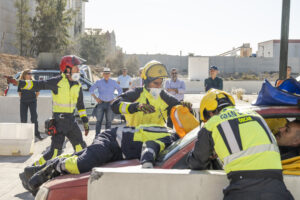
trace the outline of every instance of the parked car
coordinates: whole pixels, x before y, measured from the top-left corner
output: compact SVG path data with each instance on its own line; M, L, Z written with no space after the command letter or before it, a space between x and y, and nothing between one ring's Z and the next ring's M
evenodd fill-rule
M81 174L77 175L68 175L60 176L45 183L41 186L36 196L36 200L61 200L65 199L82 200L87 200L87 188L88 180L90 176L91 172ZM159 154L157 161L154 168L171 169L187 169L186 158L188 154L194 146L197 136L197 134L200 128L198 127L189 133L183 138L175 142ZM300 117L300 109L297 107L278 106L274 107L261 107L251 106L252 109L256 111L260 114L265 118L293 118ZM131 160L126 160L109 163L100 167L114 167L135 166L140 164L138 159Z
M96 104L96 102L89 92L89 88L94 84L90 81L91 76L88 70L90 70L88 66L84 65L84 66L80 67L80 71L81 75L80 82L82 86L83 92L84 104L86 108L87 112L88 117L92 114L92 111ZM35 81L36 80L47 80L51 78L59 75L60 71L58 70L31 70L32 75ZM9 83L8 88L6 91L6 96L18 96L17 87ZM51 97L51 91L49 90L41 90L39 96L44 97ZM22 72L18 72L14 77L14 78L18 79L21 73Z

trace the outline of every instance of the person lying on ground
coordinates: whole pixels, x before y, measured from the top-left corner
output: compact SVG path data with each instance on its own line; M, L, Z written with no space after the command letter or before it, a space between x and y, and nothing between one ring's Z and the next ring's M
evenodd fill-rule
M180 137L168 128L154 125L148 126L143 125L136 127L118 127L106 130L97 136L91 145L79 152L69 155L63 155L49 161L43 165L39 166L29 166L24 169L24 175L22 181L23 187L34 194L37 192L40 185L49 180L60 175L69 174L78 174L90 171L92 168L100 166L106 163L121 160L136 159L140 159L143 168L152 168L156 158L159 153Z

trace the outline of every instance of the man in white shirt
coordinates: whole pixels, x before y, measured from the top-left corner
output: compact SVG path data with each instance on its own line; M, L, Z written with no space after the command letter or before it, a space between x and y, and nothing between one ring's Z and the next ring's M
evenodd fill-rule
M183 102L185 89L185 85L184 81L179 80L177 75L177 71L174 67L171 71L171 80L167 80L165 84L165 89L177 99L178 100Z
M126 92L129 88L131 84L132 83L131 78L128 74L127 76L127 69L125 68L123 68L122 73L123 74L119 76L117 82L119 84L123 91L123 93Z
M142 74L143 67L139 68L139 76L133 79L132 81L131 88L133 89L139 87L143 87L143 81L141 77L141 72Z

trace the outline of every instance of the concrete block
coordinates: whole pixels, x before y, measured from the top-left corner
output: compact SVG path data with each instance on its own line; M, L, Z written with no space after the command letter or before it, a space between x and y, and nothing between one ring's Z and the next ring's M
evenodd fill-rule
M1 122L10 123L20 123L20 98L18 97L9 97L1 96L0 99L0 113L1 111L0 120L0 124ZM44 132L44 124L45 120L52 116L52 98L50 97L38 97L37 104L37 109L39 126L39 130L43 132ZM28 122L30 122L30 111L28 111Z
M135 167L127 168L95 168L88 182L88 200L104 199L109 200L121 199L124 200L154 200L152 199L160 200L173 199L171 200L194 199L223 199L222 189L229 184L225 174L223 171L202 171L180 170L148 169L142 169Z
M114 168L94 168L88 182L88 200L96 200L100 199L113 200L117 199L128 200L154 200L152 199L160 200L173 199L171 200L194 199L199 199L216 200L223 199L223 188L230 184L224 171L218 170L192 171L194 170L177 170L155 169L141 169L139 165L134 167ZM300 177L298 176L284 175L284 181L288 189L296 199L300 196Z
M34 124L26 123L0 123L0 155L4 155L8 156L13 155L17 156L24 155L29 155L33 153L34 143Z

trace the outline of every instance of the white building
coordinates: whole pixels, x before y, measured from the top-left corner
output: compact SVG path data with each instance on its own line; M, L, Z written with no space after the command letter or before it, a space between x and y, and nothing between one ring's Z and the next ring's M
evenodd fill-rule
M280 56L280 40L268 40L270 41L266 41L259 43L258 42L258 46L257 57L270 57L279 58ZM291 58L296 57L300 58L300 41L299 39L295 39L293 40L289 40L288 49L288 57Z
M16 0L0 0L0 53L18 54L18 50L15 46L15 42L16 40L15 36L17 20L16 13L17 15L17 10L14 5ZM67 9L72 9L78 11L76 15L73 20L73 26L70 27L69 31L71 38L75 39L78 36L84 31L85 27L85 4L89 0L67 0ZM35 13L36 4L36 0L28 0L29 4L29 13L32 18Z

